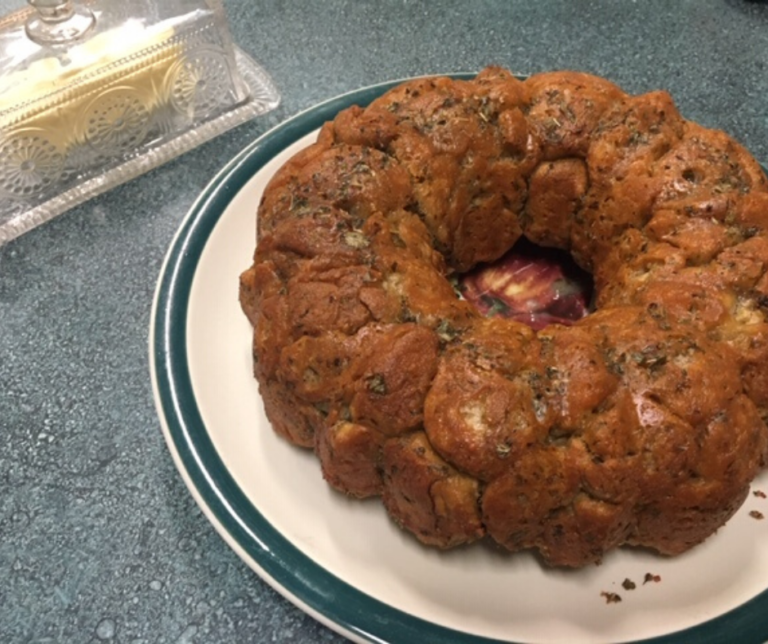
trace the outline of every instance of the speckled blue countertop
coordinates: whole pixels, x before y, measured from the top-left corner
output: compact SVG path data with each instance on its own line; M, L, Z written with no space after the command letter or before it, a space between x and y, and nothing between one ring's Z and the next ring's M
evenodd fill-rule
M375 82L425 73L475 70L495 62L522 74L564 67L604 75L633 93L662 87L672 92L684 116L730 132L762 160L768 159L768 5L737 0L541 0L534 2L503 0L364 0L225 0L235 41L271 73L283 96L277 111L246 124L161 167L67 213L0 248L0 622L0 644L64 643L179 644L290 642L339 642L343 639L298 610L265 584L225 545L191 499L164 444L153 404L148 365L147 337L153 292L163 257L178 226L198 193L220 168L247 143L286 118L329 97ZM0 0L3 14L23 1Z

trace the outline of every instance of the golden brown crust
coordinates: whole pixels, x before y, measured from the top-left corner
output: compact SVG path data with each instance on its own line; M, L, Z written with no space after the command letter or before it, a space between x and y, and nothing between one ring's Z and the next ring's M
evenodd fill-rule
M511 550L534 548L552 565L581 566L624 544L641 545L668 554L681 553L714 533L742 504L752 479L768 460L768 187L760 165L730 137L684 120L665 91L630 97L608 81L576 72L547 72L522 81L493 66L469 82L429 77L403 83L364 108L350 107L321 129L317 142L285 163L268 185L259 208L258 241L253 265L240 276L240 302L253 327L254 366L268 417L276 432L295 444L315 448L328 483L355 497L380 495L392 518L427 544L450 548L488 535ZM522 234L542 245L566 249L594 275L597 311L572 327L551 325L538 333L513 321L485 318L456 295L447 277L505 253Z
M573 223L576 213L580 211L589 186L589 177L585 162L579 158L565 158L541 163L529 177L528 196L522 216L522 222L527 238L538 244L566 249L570 248Z
M578 72L563 71L538 74L529 78L524 84L528 91L527 119L540 147L542 161L571 157L585 157L592 144L593 135L604 121L604 112L624 98L624 93L615 85L604 79Z
M402 526L412 531L424 543L445 548L475 541L486 533L478 508L479 486L477 480L454 469L435 452L423 432L416 432L410 435L388 441L382 450L384 487L382 497L385 506L394 520Z
M386 436L362 424L339 420L335 422L329 421L320 426L315 434L315 451L321 463L323 474L326 479L334 488L354 497L363 498L380 495L383 489L383 483L381 473L381 452Z
M425 402L425 430L431 443L440 454L460 470L482 481L490 481L516 464L518 457L537 442L546 431L542 408L545 404L540 384L544 378L544 366L537 360L538 344L532 330L521 324L497 318L481 320L461 336L463 341L448 348L440 359L437 373Z

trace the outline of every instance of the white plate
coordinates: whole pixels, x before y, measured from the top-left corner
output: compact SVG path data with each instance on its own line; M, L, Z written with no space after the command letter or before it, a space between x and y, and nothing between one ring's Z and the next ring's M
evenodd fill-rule
M423 547L389 521L380 503L348 500L324 484L316 458L276 437L267 423L252 374L250 327L238 304L238 275L249 266L255 241L255 212L266 181L285 160L312 139L321 124L352 103L364 105L394 84L388 83L341 96L289 120L249 146L220 172L193 206L171 246L158 282L150 333L150 363L157 408L170 451L193 496L224 539L263 578L302 609L354 641L389 643L442 642L455 644L621 642L653 638L653 642L764 642L768 635L768 525L749 516L751 509L768 514L768 501L751 495L739 513L709 541L683 556L669 559L625 549L609 555L601 566L575 571L544 570L531 554L506 555L479 545L444 553ZM768 477L764 473L752 487L768 491ZM618 593L621 603L608 603L602 593ZM661 582L643 583L646 572L661 576ZM626 578L637 584L633 591L621 587Z

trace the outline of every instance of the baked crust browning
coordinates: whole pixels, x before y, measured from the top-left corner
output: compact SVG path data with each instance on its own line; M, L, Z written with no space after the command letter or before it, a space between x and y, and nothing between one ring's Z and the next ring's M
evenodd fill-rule
M768 460L768 190L764 172L743 147L724 134L684 120L666 91L631 97L607 80L576 72L543 73L522 81L493 66L468 82L429 77L403 83L364 108L350 107L321 129L317 141L288 161L272 178L259 205L257 244L252 265L240 277L240 302L253 327L254 372L273 430L294 444L316 450L327 483L353 497L380 496L393 520L426 544L446 548L489 537L510 550L534 549L550 565L577 567L596 561L621 545L649 547L668 556L684 552L716 532L743 503L752 480ZM537 332L512 320L485 318L456 294L449 277L502 256L523 235L540 245L565 249L594 277L596 311L572 326L551 325Z
M434 450L423 432L417 432L401 438L390 440L385 445L382 453L384 486L382 500L390 515L399 525L411 531L425 544L446 548L472 542L484 536L485 532L478 505L479 493L479 484L477 480L458 471L440 457Z

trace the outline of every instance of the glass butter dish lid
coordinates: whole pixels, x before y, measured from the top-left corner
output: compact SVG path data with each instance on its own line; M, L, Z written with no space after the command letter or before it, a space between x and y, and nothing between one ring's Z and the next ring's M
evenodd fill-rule
M280 96L267 73L231 41L221 0L28 0L29 6L0 19L0 245L93 196L141 174L247 120L276 108Z

